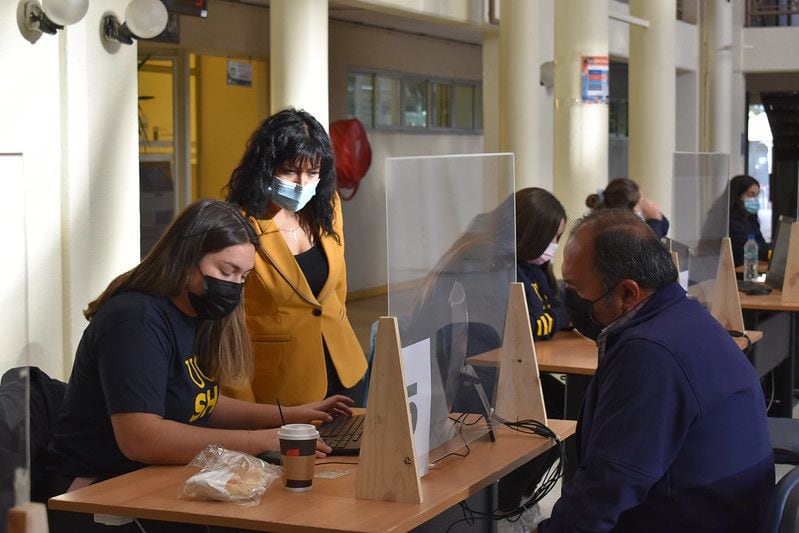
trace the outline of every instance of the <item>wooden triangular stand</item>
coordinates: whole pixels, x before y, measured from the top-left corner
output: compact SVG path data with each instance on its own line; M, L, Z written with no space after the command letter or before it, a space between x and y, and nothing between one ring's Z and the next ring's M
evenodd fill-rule
M356 484L356 498L409 503L422 503L421 486L416 463L412 428L401 353L399 332L396 317L380 317L378 327L373 361Z
M799 222L794 222L790 226L791 231L782 290L781 301L784 303L799 303Z
M744 332L744 324L736 278L730 238L726 237L721 239L719 262L711 307L711 313L726 330L731 331Z
M502 346L499 355L499 376L496 394L495 413L503 419L510 421L533 419L548 424L543 398L530 320L524 290L523 283L511 283L510 286Z

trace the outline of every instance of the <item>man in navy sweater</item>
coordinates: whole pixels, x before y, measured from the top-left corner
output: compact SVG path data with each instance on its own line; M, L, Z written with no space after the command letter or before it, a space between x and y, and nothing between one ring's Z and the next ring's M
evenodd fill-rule
M550 518L538 525L541 532L608 531L685 532L757 531L774 486L774 466L761 387L751 364L719 323L680 287L672 260L648 226L627 210L599 210L576 222L564 251L563 276L569 291L575 291L584 313L569 309L575 326L591 321L603 328L597 337L599 365L584 399L577 427L578 469L572 481L566 484Z

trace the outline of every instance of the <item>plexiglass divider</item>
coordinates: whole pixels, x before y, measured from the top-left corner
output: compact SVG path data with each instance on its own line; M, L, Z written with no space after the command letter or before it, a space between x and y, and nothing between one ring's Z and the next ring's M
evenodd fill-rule
M487 408L481 401L476 387L481 385L491 399L496 379L496 369L466 367L465 358L501 347L510 283L516 280L515 247L514 160L512 154L477 154L471 155L391 158L386 159L388 298L389 315L398 319L417 453L421 463L430 464L462 448L469 442L484 435L490 429L485 420L473 425L458 424L454 413L484 413Z
M673 220L670 233L672 239L688 247L689 262L688 281L688 294L702 303L709 311L712 307L723 237L728 237L729 211L729 155L721 153L674 152Z

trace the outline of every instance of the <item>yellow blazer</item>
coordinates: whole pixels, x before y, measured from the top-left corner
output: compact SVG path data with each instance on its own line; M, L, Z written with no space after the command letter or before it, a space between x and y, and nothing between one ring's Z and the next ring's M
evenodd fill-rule
M295 405L323 399L327 390L327 380L323 338L342 383L346 388L355 385L364 375L367 368L366 358L348 320L345 303L347 291L341 206L337 199L332 226L341 238L341 245L332 236L322 236L320 241L329 265L328 277L318 297L314 297L303 273L272 219L250 220L259 237L261 249L256 256L254 271L247 277L244 299L246 322L253 343L254 373L250 387L223 388L223 393L239 399L274 404L277 400L286 405Z

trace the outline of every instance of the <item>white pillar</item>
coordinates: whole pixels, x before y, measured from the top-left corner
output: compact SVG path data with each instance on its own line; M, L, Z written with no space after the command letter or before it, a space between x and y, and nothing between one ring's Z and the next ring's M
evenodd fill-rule
M500 152L500 65L500 37L498 31L483 32L482 41L482 98L483 120L483 151L487 153Z
M504 0L501 5L500 20L500 101L499 109L500 125L499 138L500 150L515 153L516 189L531 186L540 186L545 183L538 174L539 141L538 132L538 96L541 89L539 82L539 57L537 27L538 0Z
M646 0L630 0L630 15L649 21L649 28L630 25L629 84L629 177L638 183L645 195L658 202L668 217L671 213L673 172L673 154L675 150L676 122L675 26L676 22L676 0L660 0L653 2Z
M608 57L608 0L556 0L555 5L555 33L554 138L554 193L564 206L570 221L586 212L585 197L607 183L608 169L608 103L584 103L582 97L581 72L584 56Z
M730 154L730 176L744 172L744 158L741 152L741 138L744 132L747 113L745 106L745 80L741 68L741 29L743 24L744 8L742 1L708 0L701 3L700 18L700 91L700 151L724 152Z
M270 63L271 109L273 113L288 106L292 106L309 112L327 129L329 120L328 99L328 0L270 0Z

